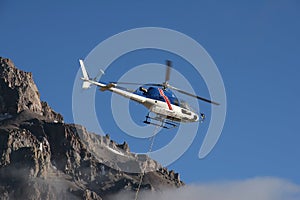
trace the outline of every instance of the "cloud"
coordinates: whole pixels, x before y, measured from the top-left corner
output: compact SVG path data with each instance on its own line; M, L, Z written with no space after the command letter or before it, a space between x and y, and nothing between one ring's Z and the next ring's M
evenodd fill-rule
M139 194L139 200L169 200L167 199L178 200L186 199L193 200L300 200L300 186L283 179L268 177L259 177L240 181L228 181L213 183L202 183L198 184L190 185L177 189L167 190L163 190L163 192L143 192ZM113 200L118 199L132 199L133 194L125 193L120 193L113 198Z

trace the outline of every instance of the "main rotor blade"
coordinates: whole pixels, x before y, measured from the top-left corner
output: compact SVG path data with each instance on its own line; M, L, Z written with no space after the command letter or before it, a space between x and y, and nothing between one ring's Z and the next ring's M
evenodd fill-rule
M126 82L110 82L118 85L120 84L127 85L144 85L144 83L140 83Z
M166 69L165 83L167 83L170 79L170 75L171 71L172 63L170 60L167 60L166 63L167 68Z
M124 90L132 93L136 91L135 90L129 89L124 87L118 86L116 86L116 88Z
M168 87L171 89L175 90L186 95L193 97L206 102L209 103L216 105L220 105L219 103L211 101L211 100L205 98L189 93L185 91L169 85Z
M126 82L110 82L118 85L123 85L121 84L126 85L138 85L143 86L141 85L154 86L163 86L163 84L151 83L140 83Z

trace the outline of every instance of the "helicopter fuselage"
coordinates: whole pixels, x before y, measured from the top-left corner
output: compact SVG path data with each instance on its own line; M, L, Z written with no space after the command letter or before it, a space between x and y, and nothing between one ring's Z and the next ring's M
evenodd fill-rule
M151 87L147 89L141 87L133 93L118 88L113 85L105 89L135 101L143 105L151 112L156 114L159 118L163 119L167 119L176 122L184 122L186 123L199 121L199 115L193 111L180 105L180 103L175 95L169 90L164 90L159 87Z

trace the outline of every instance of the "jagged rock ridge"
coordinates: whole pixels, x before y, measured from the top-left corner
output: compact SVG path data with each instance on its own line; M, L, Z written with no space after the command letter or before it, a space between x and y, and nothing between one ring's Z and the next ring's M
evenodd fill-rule
M129 152L128 143L117 144L107 136L101 136L89 133L82 126L73 124L65 124L61 115L52 110L46 102L42 102L37 88L32 78L32 74L18 70L10 60L0 57L0 183L0 199L109 199L111 195L124 190L136 191L140 177L138 172L145 168L149 171L144 177L141 188L156 191L163 187L179 187L184 184L179 180L179 175L160 166L160 164L144 155L137 155Z
M14 115L24 110L28 110L41 115L48 119L55 120L59 122L63 122L63 117L59 114L53 111L46 102L41 101L39 92L34 82L32 77L32 73L19 70L15 67L11 60L0 57L0 114L5 115Z

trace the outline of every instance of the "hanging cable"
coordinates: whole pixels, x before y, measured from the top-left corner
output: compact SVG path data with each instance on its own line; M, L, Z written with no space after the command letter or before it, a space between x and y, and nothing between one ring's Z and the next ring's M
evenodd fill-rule
M157 127L155 128L153 133L151 137L151 140L148 152L147 151L146 164L144 166L140 175L140 178L137 190L135 196L135 200L139 199L138 198L138 196L142 182L143 178L144 177L146 168L148 161L149 154L152 152L153 145L154 143L155 137L159 130L159 126L155 126ZM165 121L162 121L162 125L164 122Z

